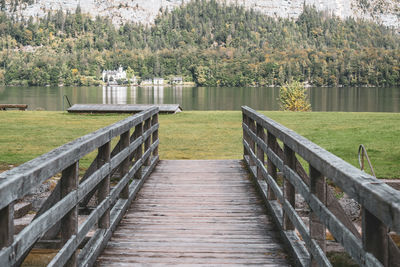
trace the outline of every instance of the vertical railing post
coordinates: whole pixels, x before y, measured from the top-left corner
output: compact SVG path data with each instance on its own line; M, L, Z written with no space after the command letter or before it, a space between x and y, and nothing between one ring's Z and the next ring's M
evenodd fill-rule
M310 164L309 166L310 178L310 189L311 193L315 195L325 206L327 202L326 187L326 180L324 176L316 169ZM322 251L325 253L326 249L326 228L323 223L322 224L317 215L311 210L310 217L310 237L315 240L316 240ZM310 253L311 257L311 266L318 266L318 264Z
M11 245L13 241L14 229L14 206L12 202L8 205L0 210L0 250L4 247L10 246Z
M111 146L110 142L108 142L102 146L98 149L98 169L100 169L103 165L108 163L110 162L110 158ZM110 190L110 174L109 174L99 183L98 192L98 203L100 203L105 199L108 197ZM100 218L98 222L98 227L102 229L107 229L110 225L110 208L108 208L105 212Z
M386 226L376 217L366 209L362 207L362 236L364 249L368 252L372 253L384 266L388 266L388 257L389 259L388 250L388 230Z
M129 147L130 143L130 132L129 130L120 135L120 141L121 151L126 148ZM130 163L130 155L128 155L122 162L120 168L121 176L119 177L123 178L129 171ZM123 189L120 194L120 197L124 199L128 199L129 197L129 183L127 183Z
M256 126L254 120L248 117L248 126L251 131L255 134L256 134ZM255 141L249 136L248 135L248 140L249 146L251 150L255 155L256 153ZM255 166L255 163L251 156L250 158L249 165L251 166Z
M143 122L140 122L139 124L135 126L134 134L134 139L136 140L142 136L143 132ZM137 148L134 152L134 155L135 163L142 159L141 158L143 153L143 141ZM141 179L142 175L142 172L141 167L139 167L134 176L135 179Z
M148 135L146 139L144 141L144 152L145 152L150 148L151 142L151 135ZM151 122L151 118L148 118L144 123L144 127L143 132L145 132L150 129ZM151 162L151 155L150 155L145 159L144 164L145 166L149 166Z
M268 173L276 182L277 180L277 169L275 165L269 157L268 156L267 163L267 167ZM276 137L268 131L267 138L268 149L269 148L275 152L275 146L277 145L276 141ZM268 186L268 200L275 200L277 199L275 194L271 187L272 186Z
M79 160L73 164L62 171L62 176L60 181L61 199L68 195L72 191L77 189L79 182ZM70 239L72 235L76 235L78 231L78 206L74 206L61 220L61 241L63 245ZM77 250L71 256L65 265L66 266L77 266Z
M152 143L155 143L158 139L158 129L156 130L152 133ZM158 113L154 114L153 116L151 125L153 126L157 124L158 122ZM153 157L157 157L158 155L158 146L154 148L153 153Z
M248 118L246 114L242 111L242 121L244 125L248 126ZM248 136L243 126L243 138L248 144ZM244 158L249 155L249 154L245 146L243 146L243 156Z
M256 125L257 137L264 141L265 143L265 136L266 138L265 132L263 126L258 123ZM262 165L265 165L265 155L264 150L260 147L262 146L257 145L257 158L261 161ZM257 179L263 179L262 169L259 167L257 167Z
M288 179L284 178L283 185L283 191L284 197L290 204L294 209L295 205L295 189ZM295 170L295 152L285 144L284 147L284 161L285 165L286 165L293 170ZM290 219L287 215L285 211L283 211L283 229L286 230L294 230L295 228Z

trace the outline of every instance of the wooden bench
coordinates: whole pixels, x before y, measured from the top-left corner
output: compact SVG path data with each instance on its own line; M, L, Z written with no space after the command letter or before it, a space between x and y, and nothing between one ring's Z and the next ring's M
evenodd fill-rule
M29 107L28 106L27 104L0 104L0 110L14 109L25 110Z

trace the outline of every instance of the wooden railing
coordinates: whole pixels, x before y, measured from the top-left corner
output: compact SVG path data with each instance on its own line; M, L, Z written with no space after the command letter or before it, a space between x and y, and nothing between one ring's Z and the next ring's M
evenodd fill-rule
M332 266L325 253L326 247L326 228L356 262L362 266L400 266L399 250L388 233L388 229L398 234L400 233L400 192L337 157L296 133L248 107L242 107L243 129L244 159L252 173L267 205L271 211L284 239L290 247L298 265L303 266ZM362 206L362 236L345 219L339 216L336 208L328 203L330 189L326 183L327 179L356 201ZM305 224L295 209L295 192L302 196L310 208L309 227ZM297 157L301 157L308 164L309 174L305 172ZM277 182L278 178L277 169L282 173L283 179L281 188Z
M42 237L59 238L61 248L48 266L91 266L110 238L112 233L146 178L158 162L158 127L158 108L154 107L75 140L35 159L0 175L0 266L16 266L20 265L29 252ZM32 189L60 172L61 178L50 196L31 223L15 236L13 232L13 203L27 195ZM83 223L78 224L78 212L80 204L88 196L92 195L97 191L97 204ZM83 157L96 149L98 150L97 156L81 180L79 178L79 162ZM115 187L110 187L110 176L116 173L120 174ZM114 139L119 142L111 152L111 143ZM91 230L94 235L87 235Z

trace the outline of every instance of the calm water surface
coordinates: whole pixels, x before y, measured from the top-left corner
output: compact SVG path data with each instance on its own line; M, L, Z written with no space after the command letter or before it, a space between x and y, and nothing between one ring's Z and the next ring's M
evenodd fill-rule
M67 101L63 101L63 96L67 95L72 104L80 103L125 104L164 104L179 103L184 110L239 110L242 105L247 105L257 110L279 110L279 103L277 99L279 95L279 88L202 88L197 87L191 88L181 87L56 87L0 87L0 103L7 103L28 104L30 109L61 110L68 107ZM309 95L313 111L341 111L370 112L400 112L400 88L349 88L309 88Z

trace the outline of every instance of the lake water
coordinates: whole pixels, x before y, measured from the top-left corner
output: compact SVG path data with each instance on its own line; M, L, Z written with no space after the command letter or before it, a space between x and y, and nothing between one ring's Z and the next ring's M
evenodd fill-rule
M0 87L0 103L17 104L28 104L30 110L40 109L51 110L61 110L68 107L66 100L63 101L63 96L67 95L72 104L96 103L109 104L168 104L177 103L181 105L184 110L240 110L241 105L247 105L257 110L279 110L279 88L226 88L176 87L51 87ZM308 90L313 111L395 112L400 112L400 88L312 88Z

